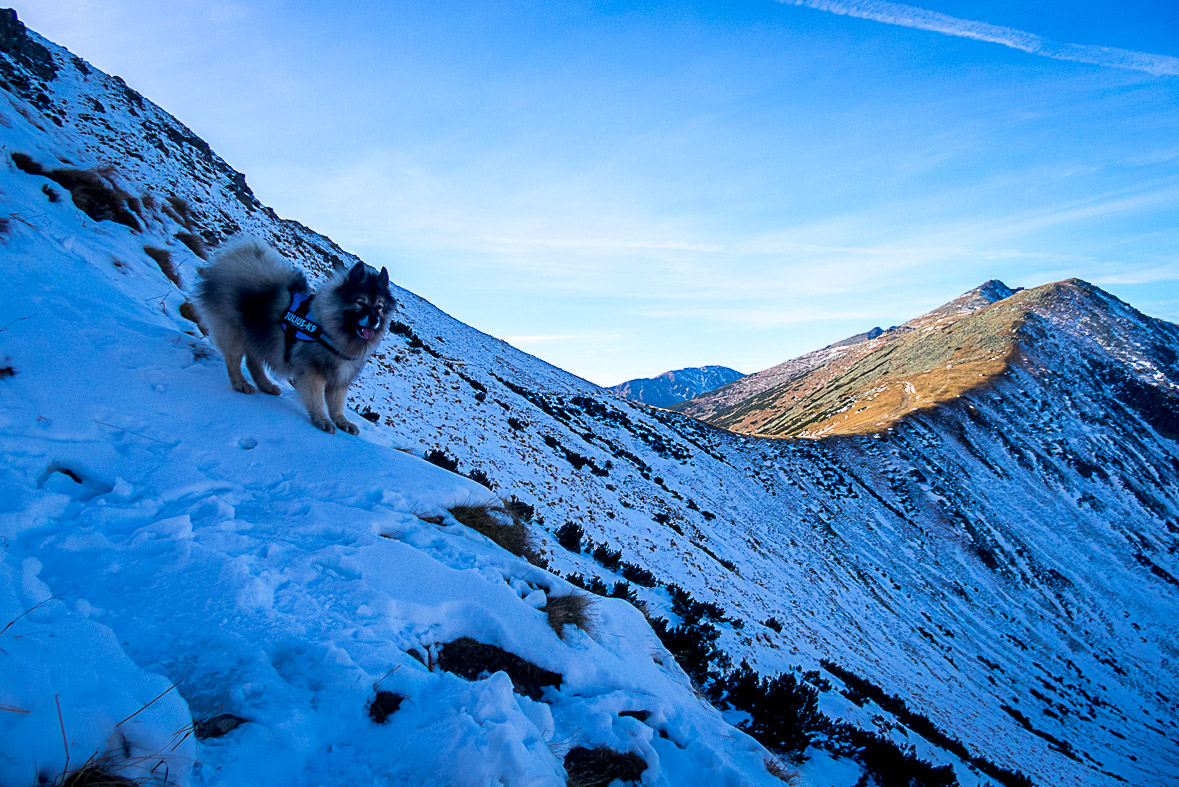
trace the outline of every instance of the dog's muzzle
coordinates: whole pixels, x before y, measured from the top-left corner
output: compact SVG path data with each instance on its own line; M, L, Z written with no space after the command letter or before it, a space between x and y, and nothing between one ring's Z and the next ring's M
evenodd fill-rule
M358 320L356 331L357 335L366 341L370 341L375 335L376 329L379 325L379 317L370 313L365 315Z

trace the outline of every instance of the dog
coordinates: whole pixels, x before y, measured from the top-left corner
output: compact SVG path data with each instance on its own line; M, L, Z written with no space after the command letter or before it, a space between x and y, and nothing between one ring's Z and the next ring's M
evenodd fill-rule
M292 382L314 426L330 434L338 429L356 435L360 429L343 415L348 388L383 337L396 304L390 290L388 272L384 268L379 272L359 261L349 269L340 268L313 296L305 276L265 243L251 238L232 244L200 271L195 303L203 324L223 354L232 388L249 395L258 390L277 396L281 389L267 376L266 367ZM243 356L254 385L247 381L241 370Z

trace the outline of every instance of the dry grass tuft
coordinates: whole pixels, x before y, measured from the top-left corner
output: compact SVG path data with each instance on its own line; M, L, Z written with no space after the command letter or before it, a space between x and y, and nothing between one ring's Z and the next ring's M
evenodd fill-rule
M94 221L113 221L124 225L136 231L141 230L141 225L131 209L138 206L138 201L103 177L98 171L62 168L46 172L47 176L69 191L76 206Z
M451 508L450 513L462 524L482 534L504 549L540 567L547 567L547 562L541 553L536 550L534 537L526 524L512 518L503 508L483 504L479 505L459 505Z
M564 627L570 625L585 631L589 631L592 624L589 614L589 610L592 604L591 600L586 596L578 594L571 594L566 596L549 597L546 603L540 610L546 614L550 626L559 636L563 636Z
M209 260L209 252L203 240L199 237L189 232L178 232L173 236L186 246L198 257L203 260Z
M565 756L564 765L568 778L567 783L568 787L606 787L616 780L624 782L637 782L647 767L647 763L635 753L622 753L606 747L589 748L575 747Z
M90 764L67 774L63 774L55 784L59 787L138 787L138 783L129 779L111 774L96 765Z
M163 210L187 229L193 229L191 212L187 201L182 198L175 195L171 195L166 198L166 205Z
M185 319L196 324L203 334L208 334L201 322L199 314L194 304L186 299L179 308L179 314Z
M154 260L164 275L177 287L183 289L182 282L173 262L170 250L149 246L145 246L144 251L148 256Z

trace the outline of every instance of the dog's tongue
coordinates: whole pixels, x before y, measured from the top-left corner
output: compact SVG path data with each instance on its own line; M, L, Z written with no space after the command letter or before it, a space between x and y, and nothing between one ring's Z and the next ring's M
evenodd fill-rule
M360 327L360 333L363 339L367 341L372 339L374 337L375 333L374 329L367 327Z

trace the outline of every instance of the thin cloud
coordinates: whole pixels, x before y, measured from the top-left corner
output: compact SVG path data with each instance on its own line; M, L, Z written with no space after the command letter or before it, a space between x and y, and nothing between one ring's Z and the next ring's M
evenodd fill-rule
M591 333L571 334L553 334L510 336L502 337L504 341L517 346L528 346L542 344L588 341L610 340L628 338L623 334L603 334Z
M1090 276L1088 281L1099 286L1120 285L1137 285L1168 281L1174 281L1179 279L1179 262L1147 269L1126 271L1112 274Z
M487 237L479 239L496 246L553 249L593 252L595 253L617 251L627 252L637 250L662 250L716 253L726 251L722 245L679 241L632 240L561 238L519 238Z
M1060 60L1144 72L1157 76L1179 76L1179 58L1108 47L1057 42L1029 32L951 16L907 5L876 0L778 0L780 2L853 17L1001 45L1029 53Z

